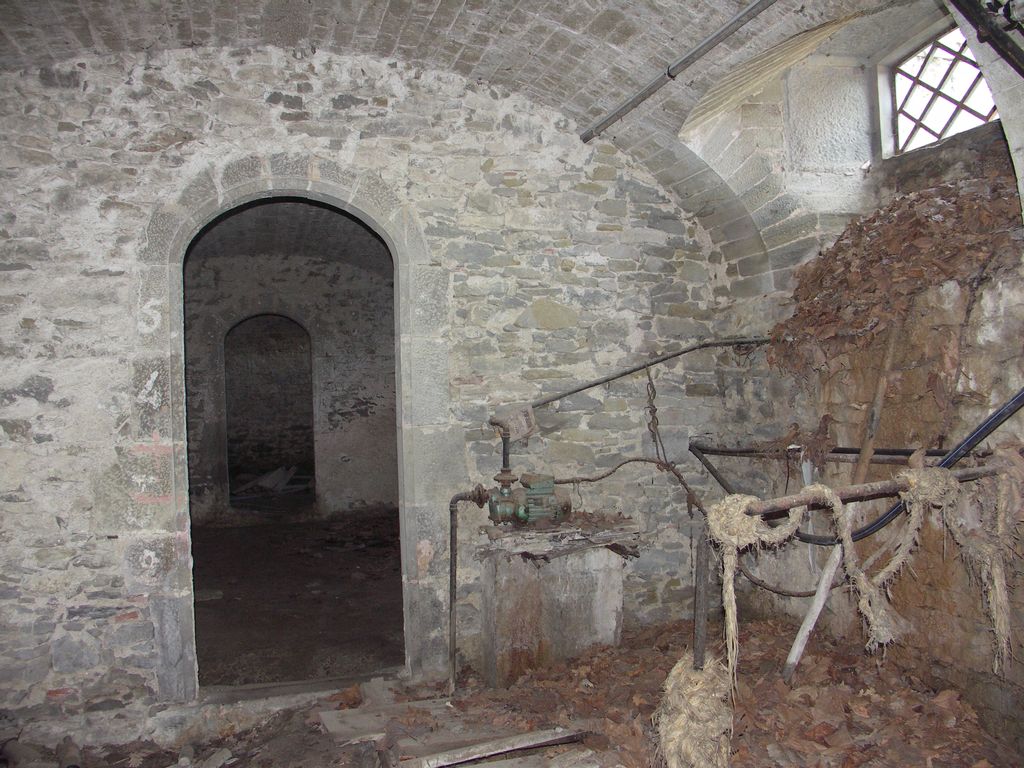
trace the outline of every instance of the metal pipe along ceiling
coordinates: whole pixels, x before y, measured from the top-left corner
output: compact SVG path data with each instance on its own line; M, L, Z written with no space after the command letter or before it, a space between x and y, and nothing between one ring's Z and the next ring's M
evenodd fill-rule
M685 70L773 4L778 0L757 0L735 15L731 20L668 67L645 87L620 105L581 134L581 140L586 143L597 137L612 125L620 120Z

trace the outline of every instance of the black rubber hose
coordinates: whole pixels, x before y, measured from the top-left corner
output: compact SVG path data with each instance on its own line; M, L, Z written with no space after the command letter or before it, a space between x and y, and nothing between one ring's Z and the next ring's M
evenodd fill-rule
M1024 388L1021 388L1014 396L986 418L962 441L942 458L937 467L949 469L970 452L1024 405ZM872 535L886 526L906 510L902 501L892 506L887 512L866 525L852 532L853 541L859 541ZM811 534L798 530L796 534L797 538L806 543L821 546L834 546L840 543L836 537Z

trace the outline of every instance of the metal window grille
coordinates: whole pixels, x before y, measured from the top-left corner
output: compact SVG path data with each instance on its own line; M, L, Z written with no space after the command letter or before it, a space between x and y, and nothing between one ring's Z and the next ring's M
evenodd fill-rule
M988 122L998 117L993 98L973 55L959 29L954 28L938 37L898 64L893 71L893 84L896 148L897 153L909 151Z

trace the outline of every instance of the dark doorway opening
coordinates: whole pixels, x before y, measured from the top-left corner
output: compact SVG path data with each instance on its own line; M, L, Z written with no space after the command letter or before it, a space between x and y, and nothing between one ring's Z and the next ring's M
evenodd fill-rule
M372 675L398 667L405 661L398 512L393 263L385 243L362 222L334 208L297 198L274 198L235 208L209 224L191 243L184 265L186 380L189 474L198 661L201 685L263 684Z
M281 315L259 315L242 321L230 330L224 340L225 397L227 422L227 463L231 506L248 506L266 509L291 509L312 502L315 497L315 462L311 346L309 334L299 323Z

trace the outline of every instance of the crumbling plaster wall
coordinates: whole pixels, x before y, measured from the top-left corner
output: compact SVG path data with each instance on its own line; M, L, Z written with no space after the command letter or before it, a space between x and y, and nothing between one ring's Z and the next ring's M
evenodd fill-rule
M446 660L447 502L452 493L489 478L497 468L497 439L484 423L494 406L561 389L697 336L763 330L772 318L738 312L727 293L732 279L706 262L713 245L646 173L609 145L584 146L570 122L513 94L388 61L268 49L204 50L75 59L49 71L3 75L0 87L13 96L1 104L3 193L2 398L4 621L0 643L1 705L64 729L100 723L127 736L177 721L165 703L147 711L155 720L116 713L196 696L184 410L182 262L187 244L214 217L247 201L278 195L310 197L352 213L383 237L395 261L400 506L408 670L417 678L442 675ZM625 472L598 489L583 489L579 500L589 511L619 511L636 519L644 532L643 554L627 565L626 614L631 622L678 615L688 607L690 523L678 493L664 476ZM727 433L755 420L768 433L793 419L755 356L705 351L656 372L661 425L676 456L696 429ZM516 469L543 468L562 476L606 467L620 455L650 450L642 417L647 380L634 376L541 413L541 435L515 451ZM479 657L474 565L462 573L460 643L469 659ZM472 564L480 517L464 514L462 562Z
M378 505L398 506L398 479L393 264L386 247L371 231L340 213L327 211L302 202L281 202L257 206L235 214L258 228L264 215L283 228L306 217L338 217L333 227L315 230L335 239L329 242L295 242L291 253L238 252L229 244L200 238L185 263L186 394L188 401L190 517L193 523L244 521L246 516L230 509L225 447L229 431L225 395L225 341L227 332L243 319L265 313L279 313L298 322L310 334L312 377L311 399L317 511L321 516ZM232 220L232 231L246 226Z

